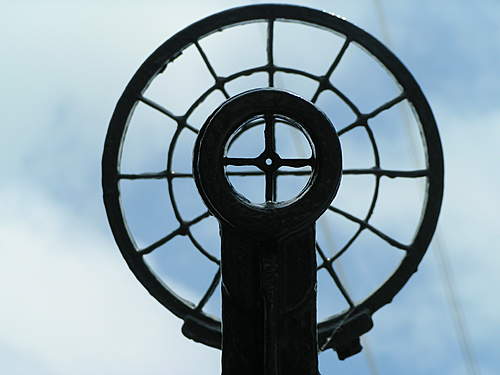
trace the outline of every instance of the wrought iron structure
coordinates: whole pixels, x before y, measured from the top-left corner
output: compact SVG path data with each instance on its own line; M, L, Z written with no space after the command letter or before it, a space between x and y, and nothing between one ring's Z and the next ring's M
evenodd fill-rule
M148 266L144 257L178 236L186 236L208 260L219 266L222 262L199 243L189 228L213 214L221 221L222 235L232 241L250 241L245 231L266 233L276 240L281 230L291 233L298 230L318 254L321 262L314 266L317 270L326 269L349 305L348 309L317 324L317 342L319 350L334 348L341 359L360 351L359 337L372 327L371 315L390 302L417 269L433 235L441 206L443 186L443 157L438 131L432 112L418 84L406 68L388 49L369 34L339 17L313 9L289 5L269 4L235 8L210 16L187 27L162 44L142 65L129 83L117 104L107 133L102 162L102 182L107 215L116 241L131 270L153 297L184 321L183 332L189 338L217 348L222 347L221 321L203 311L204 307L218 286L221 278L220 266L201 300L195 303L185 300L168 287ZM127 227L120 196L120 180L166 179L174 215L179 224L178 228L148 246L139 247ZM387 280L361 302L353 301L334 269L334 262L344 255L364 231L369 231L405 254L399 266ZM137 103L142 103L158 111L176 122L177 126L169 148L166 170L136 174L122 172L120 168L121 150L127 135L127 127ZM351 44L358 45L387 69L401 88L401 94L366 114L331 82L331 76ZM344 44L326 71L320 75L287 66L278 66L274 61L274 24L281 21L296 22L310 27L324 29L344 37ZM418 120L424 148L425 168L416 170L389 170L382 167L380 151L369 121L403 101L409 102ZM318 160L324 157L324 150L337 148L322 148L318 130L311 127L304 115L324 117L313 105L323 91L330 91L339 97L355 115L355 121L335 131L320 130L330 146L336 144L335 139L355 129L363 129L368 136L373 153L374 165L366 169L340 169L339 156L331 155L325 159L329 167L318 168ZM402 243L370 224L377 202L380 182L383 177L399 179L426 179L426 192L421 218L411 243ZM183 115L177 115L145 95L146 88L190 45L197 49L214 81L213 85L194 101ZM267 23L267 63L226 76L218 75L199 42L210 34L248 23ZM368 211L363 219L329 204L336 192L340 175L374 175L375 183ZM356 223L359 227L343 247L331 257L314 241L314 222L324 210L328 210ZM305 133L313 150L312 158L290 160L280 158L273 146L273 125L280 121L299 129ZM231 176L265 176L265 195L267 204L256 217L251 204L245 206L226 180ZM208 210L189 221L182 217L173 187L173 180L195 178ZM224 152L239 135L253 126L265 124L265 152L254 158L230 158ZM184 131L198 135L194 173L175 173L172 161L179 137ZM306 100L275 89L275 74L281 72L301 76L316 82L317 87L311 98ZM292 202L278 203L276 195L277 179L287 175L311 175L304 191ZM190 117L209 95L216 91L221 92L227 100L222 106L223 110L212 114L201 131L190 123ZM261 72L268 74L268 86L233 98L225 86L239 78ZM247 115L235 122L225 135L209 129L222 113L229 113L234 106ZM275 104L294 100L296 110L283 110L291 107L284 104L277 112L267 108L261 96L276 97ZM236 172L227 170L229 165L251 165L260 169L255 172ZM282 207L286 213L280 220L270 216L269 204ZM282 166L310 168L307 170L279 170ZM304 285L314 283L313 279L304 276ZM290 215L288 208L301 208ZM277 259L268 259L271 269ZM225 261L242 265L234 259ZM235 275L223 274L228 280ZM268 217L266 224L262 224L263 217ZM278 251L273 257L284 255ZM280 221L280 227L271 223ZM324 189L320 194L315 189Z
M193 169L199 191L210 210L220 221L222 244L222 312L224 332L223 336L222 371L226 374L313 374L317 372L315 220L329 207L340 183L342 160L339 140L328 118L309 102L289 93L273 89L257 89L236 96L228 100L211 115L201 130L195 147ZM253 165L265 174L265 203L257 204L236 193L226 175L227 165ZM275 131L279 119L304 132L312 149L310 158L281 158L276 149ZM260 120L264 121L265 148L259 156L250 158L228 157L227 153L232 140ZM309 181L298 197L280 202L277 198L277 171L284 166L299 168L306 166L311 168Z

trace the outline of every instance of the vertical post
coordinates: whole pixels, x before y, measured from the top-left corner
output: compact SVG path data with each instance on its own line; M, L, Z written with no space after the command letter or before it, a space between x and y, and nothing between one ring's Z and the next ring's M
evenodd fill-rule
M265 237L259 238L257 234L235 229L221 223L222 251L221 265L222 269L222 323L223 327L222 358L222 375L252 375L256 374L273 375L317 375L316 293L315 224L310 225L283 238Z
M331 203L337 191L341 178L342 160L339 140L331 123L314 105L291 93L274 89L258 89L243 93L227 100L209 117L198 135L194 150L193 169L198 191L212 214L219 220L221 236L222 310L222 375L317 375L316 284L315 222ZM228 179L225 168L229 165L254 166L261 170L266 179L266 203L254 203L236 192ZM281 158L275 148L273 118L279 118L304 132L311 146L312 156L306 159ZM227 156L228 145L245 125L255 119L265 119L265 151L253 158L231 158ZM295 168L311 166L311 174L308 182L299 195L287 201L276 201L276 171L284 166Z

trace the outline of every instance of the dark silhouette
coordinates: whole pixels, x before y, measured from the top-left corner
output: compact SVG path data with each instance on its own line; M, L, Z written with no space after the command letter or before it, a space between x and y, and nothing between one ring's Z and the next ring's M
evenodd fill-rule
M183 334L192 339L223 350L223 371L225 375L242 374L317 374L317 351L333 348L342 359L361 351L359 337L371 329L373 313L390 302L417 269L434 233L441 205L443 186L443 160L438 130L431 110L416 81L400 61L383 45L367 33L342 19L327 13L299 6L269 4L234 8L208 17L187 27L165 42L145 61L126 88L115 109L107 134L102 163L102 184L107 215L117 243L132 272L156 299L184 321ZM179 227L159 240L143 248L138 247L127 229L120 200L119 182L125 179L166 179L170 198ZM177 236L187 236L208 260L221 266L200 301L194 305L179 297L162 283L144 261L145 256ZM170 145L166 170L139 174L120 173L121 148L125 138L127 123L135 106L139 101L176 121L177 130ZM363 231L369 231L405 254L400 265L387 281L361 302L354 302L333 269L334 262L349 249ZM326 72L319 76L302 70L276 65L273 58L274 24L278 20L287 20L329 30L346 38L344 44ZM406 99L414 108L425 147L426 169L405 171L384 169L381 165L378 146L368 121ZM330 78L351 43L358 44L390 72L401 88L401 94L366 114L331 82ZM411 244L403 244L370 224L377 200L380 181L382 177L399 178L425 178L427 183L426 198L421 220ZM211 33L242 23L267 21L267 64L222 77L218 75L198 41ZM144 96L145 89L183 50L191 45L195 45L215 83L191 105L183 115L177 116L161 105ZM369 210L362 219L331 205L342 175L374 175L376 183ZM329 210L359 225L359 229L340 251L329 258L315 240L315 221L325 210ZM373 149L374 166L366 169L343 169L338 137L356 128L365 129ZM316 324L316 271L325 268L350 306L346 311ZM309 140L313 152L311 158L295 159L281 158L276 151L274 130L277 120L300 129ZM208 210L192 220L183 220L173 193L172 181L178 178L194 178ZM256 124L265 124L265 151L254 158L229 157L224 153L232 139ZM313 105L323 91L334 92L356 115L355 122L335 131L328 118ZM219 220L222 239L222 258L213 257L192 235L190 227L212 215ZM177 173L172 170L172 156L180 133L183 129L197 134L193 173ZM290 93L274 89L274 75L278 72L298 75L316 81L317 90L309 101ZM228 181L230 174L242 176L260 175L265 177L265 202L261 204L251 202L236 192ZM219 90L227 99L207 120L201 131L189 124L189 116L213 92ZM296 198L283 202L277 199L277 177L287 175L310 175L309 183ZM238 78L261 72L268 73L268 87L249 91L231 98L224 85ZM220 321L204 312L203 308L218 286L222 274L223 336ZM259 172L227 172L227 166L255 166ZM322 263L316 265L316 252Z

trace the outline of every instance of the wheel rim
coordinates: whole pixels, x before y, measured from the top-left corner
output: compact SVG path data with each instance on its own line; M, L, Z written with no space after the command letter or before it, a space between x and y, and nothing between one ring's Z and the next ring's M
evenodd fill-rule
M274 75L279 72L299 75L317 81L318 88L310 101L315 102L323 90L329 90L337 95L355 114L357 118L355 122L338 131L339 136L356 127L360 127L366 130L374 153L375 165L372 171L365 171L375 176L375 184L369 209L363 219L358 219L335 207L330 210L359 224L359 228L343 248L329 259L318 244L317 249L323 262L317 269L324 268L330 272L331 264L346 252L363 231L369 230L396 247L402 248L407 252L400 265L388 280L362 302L354 303L340 283L335 282L349 303L349 309L318 324L320 347L331 333L349 316L363 310L374 312L391 301L415 271L429 244L435 229L441 205L443 186L443 170L442 151L436 124L430 108L416 81L400 61L378 41L362 30L342 19L313 9L287 5L257 5L231 9L206 18L193 24L175 35L158 48L142 65L127 86L116 107L107 133L102 162L102 180L106 212L116 241L128 265L137 278L156 299L180 318L194 322L208 338L199 340L215 347L219 347L220 321L203 312L202 308L213 293L220 280L220 270L216 272L205 294L197 305L179 296L164 283L149 267L144 260L144 256L169 240L170 235L184 234L190 239L194 246L212 262L218 265L220 261L203 247L190 232L189 227L209 216L208 211L190 221L183 219L176 201L173 180L184 176L176 176L172 169L173 156L178 139L183 131L197 133L197 129L189 125L186 120L193 112L212 92L219 90L225 97L230 98L224 85L242 76L260 72L267 72L270 86L274 85ZM166 178L175 217L179 223L179 228L162 239L143 249L138 248L127 227L120 200L119 181L123 179L148 178L148 176L120 174L121 149L126 135L127 126L135 107L140 102L156 109L177 122L177 128L169 145L167 169L153 178ZM319 76L298 69L276 66L271 58L266 65L244 70L222 78L217 76L198 41L216 31L222 30L248 22L267 21L271 43L267 55L272 47L273 24L277 20L289 20L327 29L345 36L346 41L326 74ZM367 121L405 99L412 104L420 123L426 150L426 170L409 171L406 176L400 171L385 171L381 169L378 145ZM357 43L386 67L404 90L402 94L369 113L362 113L354 103L331 83L329 79L350 43ZM377 202L381 177L394 173L402 177L425 177L427 184L423 213L414 238L411 244L405 245L389 238L369 224ZM215 84L195 100L183 116L177 116L142 95L149 85L168 63L191 44L197 48L215 80ZM361 174L362 170L349 170L348 174Z

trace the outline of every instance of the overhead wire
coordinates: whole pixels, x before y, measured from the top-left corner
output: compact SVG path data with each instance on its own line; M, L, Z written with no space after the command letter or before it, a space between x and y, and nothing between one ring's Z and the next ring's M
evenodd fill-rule
M370 342L366 335L360 338L363 348L362 352L366 362L367 367L371 375L378 375L380 374ZM324 235L325 242L330 249L334 249L334 240L331 234L331 229L329 229L328 221L329 221L328 217L325 217L324 220L319 222L319 226L320 226ZM344 286L349 291L349 283L346 276L343 268L342 263L339 262L336 267L336 271ZM297 133L293 133L295 137L297 137ZM299 142L293 142L297 145Z
M361 338L363 349L363 355L366 361L367 368L368 368L371 375L378 375L380 374L378 370L371 346L366 336ZM328 224L329 219L325 216L324 219L318 223L324 235L325 243L329 249L334 249L334 240L331 234L331 228ZM300 142L298 134L289 129L292 141L296 152L303 157L307 157L303 143ZM339 262L336 267L336 271L339 277L346 288L349 289L347 279L342 264ZM275 82L276 86L284 86L279 77L275 77Z
M366 337L361 337L361 340L363 348L363 355L366 361L367 366L371 375L379 375L378 367L377 367L374 355L368 340ZM318 223L321 228L325 238L325 242L328 248L333 249L334 247L334 241L331 235L331 230L328 224L329 219L326 216L323 220ZM298 153L305 153L301 143L298 139L298 133L290 131L294 145L295 151ZM339 278L343 280L342 283L347 290L349 287L345 273L341 263L338 263L336 268Z
M466 322L455 285L456 284L450 261L443 240L442 230L438 227L434 235L433 248L433 253L440 269L441 277L449 307L452 313L452 318L467 373L470 375L479 375L480 371L472 348L470 337L468 331ZM418 157L417 146L417 141L411 129L412 125L409 111L402 107L400 111L411 145L414 163L418 165L420 161ZM374 3L379 23L382 36L386 45L391 46L392 42L387 23L383 6L381 0L374 0Z
M480 374L476 359L472 349L466 323L458 296L456 291L454 277L448 256L444 247L441 232L438 227L435 233L433 247L436 258L441 271L441 275L447 300L453 315L453 320L456 333L458 337L462 355L468 375L478 375ZM392 39L388 27L383 6L380 0L374 0L375 8L382 36L386 45L392 46ZM414 161L417 165L419 162L416 147L417 141L411 131L411 126L410 113L400 106L402 119L411 142ZM368 340L364 337L363 342L365 356L369 370L374 375L379 374ZM292 133L296 150L300 153L300 143L297 139L297 134ZM321 225L325 234L329 234L329 231L324 228L327 224L324 220ZM344 272L340 264L337 266L339 275L343 275ZM331 247L333 244L333 239L329 235L326 239Z

